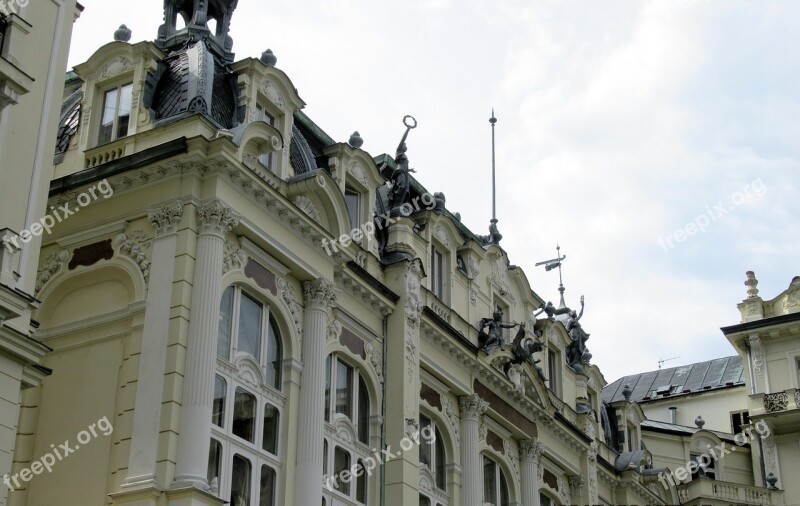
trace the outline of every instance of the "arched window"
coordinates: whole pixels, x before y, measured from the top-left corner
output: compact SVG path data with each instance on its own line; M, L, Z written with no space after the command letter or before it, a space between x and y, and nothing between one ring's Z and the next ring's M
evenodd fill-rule
M375 468L375 460L370 444L370 427L371 405L366 379L359 371L354 362L334 354L327 357L325 372L325 398L324 417L326 424L326 438L323 443L324 475L323 495L329 504L369 504L370 484ZM343 427L347 428L342 433L338 429Z
M252 296L235 286L230 286L224 291L220 306L217 352L219 357L230 361L236 357L232 355L232 350L236 350L236 354L248 354L263 368L266 383L274 388L281 389L282 344L278 328L267 307Z
M281 416L285 397L280 393L283 349L279 328L269 306L252 293L247 293L237 286L231 286L224 291L220 304L217 350L217 364L213 395L212 416L212 435L208 473L209 483L216 479L215 493L233 506L276 506L283 465L281 461ZM254 377L256 363L263 374L263 380Z
M444 492L448 491L447 490L446 461L443 438L438 428L434 422L424 415L420 415L420 432L419 445L420 443L419 455L420 463L428 467L428 468L434 476L436 488Z
M490 504L493 506L508 506L509 502L509 493L506 479L503 471L498 463L484 455L483 460L484 504Z

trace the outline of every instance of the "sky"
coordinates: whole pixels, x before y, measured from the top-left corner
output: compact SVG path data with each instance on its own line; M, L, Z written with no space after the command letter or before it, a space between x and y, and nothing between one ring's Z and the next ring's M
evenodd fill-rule
M256 57L269 47L307 104L305 112L334 139L345 143L355 129L366 140L362 148L374 156L393 153L403 132L402 116L412 114L420 125L408 135L408 155L417 179L430 191L445 191L448 205L475 234L486 234L491 213L491 109L497 114L497 216L510 262L523 268L537 295L558 304L558 275L534 264L554 257L561 245L566 303L574 308L585 294L584 329L592 335L587 344L608 383L628 374L657 369L660 357L670 367L736 354L718 328L741 322L736 304L746 297L745 271L755 271L764 300L778 296L800 272L800 63L800 1L679 0L637 1L455 0L306 0L299 2L240 0L230 28L237 58ZM80 0L85 10L75 25L69 66L81 63L112 38L114 29L123 23L133 30L132 42L154 39L163 15L163 0L112 0Z

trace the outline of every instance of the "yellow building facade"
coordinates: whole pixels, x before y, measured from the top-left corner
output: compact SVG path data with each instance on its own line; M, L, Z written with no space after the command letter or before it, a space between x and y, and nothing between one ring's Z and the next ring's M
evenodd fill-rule
M236 1L187 2L167 0L156 40L132 43L126 28L67 76L60 116L54 122L52 180L46 207L56 223L43 238L29 294L42 304L33 308L42 375L21 394L8 505L230 505L546 506L558 504L679 504L682 488L658 479L684 459L684 447L704 434L661 431L631 396L603 400L606 381L584 346L578 316L563 303L552 307L532 289L522 268L512 265L495 231L477 236L445 208L443 195L428 191L408 174L408 158L413 156L413 118L405 118L406 133L394 156L364 152L359 135L338 143L302 112L305 104L271 52L236 61L229 28ZM784 504L782 493L755 480L757 504Z

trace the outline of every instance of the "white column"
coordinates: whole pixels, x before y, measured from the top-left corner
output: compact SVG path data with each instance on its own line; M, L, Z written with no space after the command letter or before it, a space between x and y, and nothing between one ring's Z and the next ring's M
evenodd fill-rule
M479 444L479 429L481 417L488 407L488 403L482 400L477 394L459 397L461 421L461 456L463 472L462 477L462 506L479 506L483 505L481 462Z
M158 447L159 426L161 412L171 300L177 242L177 227L183 214L183 202L177 201L158 209L149 211L148 215L156 234L152 246L152 258L146 302L146 307L137 381L135 406L127 476L123 488L151 485L156 486L156 466Z
M338 295L338 291L328 280L318 279L304 283L305 304L302 349L303 369L299 399L297 459L296 463L294 504L303 505L318 505L322 503L323 453L324 422L325 350L328 316L328 311Z
M523 440L519 442L521 468L520 479L522 491L522 506L539 506L539 480L538 476L541 456L543 452L544 448L543 444L534 438L534 439Z
M216 200L201 206L198 210L198 223L199 231L192 294L181 411L180 428L175 486L192 485L207 489L207 469L210 440L216 349L223 263L224 235L238 223L238 219L231 210Z

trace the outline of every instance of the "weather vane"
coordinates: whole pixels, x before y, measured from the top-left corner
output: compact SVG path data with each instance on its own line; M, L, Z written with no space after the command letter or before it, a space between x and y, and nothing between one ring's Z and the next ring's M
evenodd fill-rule
M546 271L550 271L558 267L559 275L559 291L561 295L560 302L560 308L566 307L563 294L565 290L563 283L561 267L563 261L566 257L566 255L560 255L560 245L557 244L557 257L553 259L548 260L537 263L534 265L537 266L544 265Z

